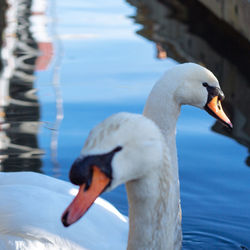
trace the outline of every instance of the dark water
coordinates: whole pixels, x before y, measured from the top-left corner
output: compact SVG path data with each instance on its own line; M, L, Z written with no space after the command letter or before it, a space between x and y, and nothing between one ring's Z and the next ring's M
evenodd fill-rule
M1 30L3 37L1 52L0 99L0 171L36 171L68 181L68 172L73 161L79 154L88 133L93 126L111 114L121 111L141 113L146 99L153 85L166 69L179 62L192 61L204 64L216 74L226 95L224 105L235 126L230 133L205 112L188 106L183 109L178 125L177 143L179 160L183 222L183 249L250 249L250 171L249 167L250 123L250 90L248 64L250 46L241 36L234 40L235 33L219 23L215 28L211 25L219 20L209 18L209 13L203 21L202 32L194 25L196 17L189 6L184 5L180 8L156 1L130 1L126 2L113 0L99 1L62 0L47 4L46 9L36 8L35 2L17 1L12 7L10 17L18 17L15 27L9 18L4 18L4 2L1 0ZM124 186L102 196L114 204L122 213L127 214L128 210ZM213 29L216 39L207 38L207 34ZM180 15L179 10L184 10L185 15ZM198 9L196 13L202 13L203 9ZM5 23L8 28L3 30ZM231 49L232 53L226 53Z

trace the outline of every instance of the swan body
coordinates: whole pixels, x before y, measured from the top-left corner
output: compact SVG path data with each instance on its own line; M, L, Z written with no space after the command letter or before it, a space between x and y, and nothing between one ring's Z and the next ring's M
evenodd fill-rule
M188 63L176 66L168 70L161 80L154 86L145 105L143 116L124 113L112 116L92 130L85 144L80 156L72 166L70 177L72 182L80 186L80 190L73 202L62 216L63 225L68 226L80 218L99 194L95 197L89 196L92 183L91 177L86 183L86 178L105 172L111 180L100 192L114 188L122 183L126 183L129 205L129 225L125 218L110 204L99 198L84 216L83 220L68 228L64 228L58 223L60 214L72 198L71 192L74 188L71 184L38 174L26 173L0 173L0 198L5 200L0 207L0 249L33 249L29 246L36 246L36 249L66 249L125 249L127 244L127 249L180 249L182 241L180 199L178 168L175 137L177 120L179 115L181 105L189 104L204 109L230 127L231 123L225 115L220 105L223 96L217 79L210 71L196 64ZM97 158L97 162L100 166L91 165L93 169L86 174L85 168L81 166L85 161L90 162ZM108 157L108 169L102 169L103 159ZM101 174L101 183L105 183L109 180ZM89 199L81 198L82 192L87 195ZM84 204L87 199L91 200L90 204ZM85 209L79 205L83 201Z
M74 197L77 192L76 187L70 183L37 173L27 172L19 172L15 173L0 173L0 197L1 201L0 210L0 250L26 250L54 250L61 249L59 250L107 249L126 249L128 226L127 218L119 213L111 204L99 197L92 208L86 216L86 223L76 223L74 227L66 229L60 222L60 218L61 214L67 205ZM107 221L107 217L110 223L104 227L100 227L100 223L104 225ZM93 235L98 236L98 242L93 239ZM112 242L107 241L112 235Z

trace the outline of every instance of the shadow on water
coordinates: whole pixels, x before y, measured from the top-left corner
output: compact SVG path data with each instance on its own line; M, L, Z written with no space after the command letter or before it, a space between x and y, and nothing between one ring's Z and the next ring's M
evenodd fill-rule
M142 28L137 31L138 34L152 41L156 44L156 56L161 59L170 57L181 63L189 61L195 62L205 66L215 73L226 96L226 99L223 104L225 110L231 119L234 126L233 130L229 133L218 121L212 126L212 130L216 132L232 138L241 144L247 147L250 153L250 73L249 69L250 61L250 44L248 40L242 36L230 26L226 23L220 20L212 13L197 1L192 0L184 1L179 0L173 1L168 0L154 1L143 0L139 1L135 0L127 0L127 2L136 7L136 14L133 18L135 22L141 24ZM246 157L245 163L250 167L250 155Z
M34 76L35 68L39 53L38 46L36 42L33 38L30 31L31 1L20 1L12 2L12 6L7 6L6 1L0 1L1 10L0 33L5 38L1 42L1 62L0 85L0 166L1 171L35 171L39 172L42 164L40 159L43 152L38 146L37 136L39 128L40 112L39 103L33 86L35 77Z

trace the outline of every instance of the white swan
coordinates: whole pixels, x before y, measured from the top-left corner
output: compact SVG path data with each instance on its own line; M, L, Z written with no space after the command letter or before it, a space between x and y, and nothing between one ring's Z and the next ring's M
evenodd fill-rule
M127 218L121 215L111 204L100 198L98 198L89 214L86 215L86 223L82 224L80 223L71 228L65 228L60 222L60 218L63 211L77 192L73 184L47 176L36 173L28 172L19 172L15 173L0 173L0 250L10 250L14 249L23 250L48 250L70 249L75 250L82 249L98 249L99 243L104 247L101 249L112 249L106 239L113 235L114 239L113 243L114 249L122 249L122 245L126 245L128 227ZM111 222L105 228L100 227L98 223L105 224L107 216ZM95 231L100 236L97 241L93 241L91 236Z
M119 214L117 210L108 203L99 198L95 204L85 216L84 221L69 228L64 228L58 223L59 215L72 196L70 191L74 188L71 184L46 176L33 173L0 173L0 249L126 249L128 226L126 219ZM167 237L168 246L174 246L177 250L181 245L181 233L179 208L179 191L178 170L175 141L175 128L181 104L189 104L205 109L229 126L232 125L222 110L219 99L224 99L217 80L210 71L198 65L190 63L176 66L169 70L153 89L147 101L143 114L156 122L165 137L166 149L169 153L165 153L165 162L170 161L166 174L162 176L172 183L170 189L164 191L164 200L169 208L163 216L168 219L167 228L168 232ZM136 210L134 206L130 207L129 247L137 244L140 237L152 233L156 237L157 232L148 231L147 226L141 230L137 230L140 225L141 217L135 217ZM108 152L108 147L115 143L109 136L109 145L99 144L91 153L98 154ZM129 201L139 194L130 192L128 187ZM137 162L138 155L134 154L130 160ZM130 138L131 131L127 129L126 136ZM110 127L111 132L116 129L116 125ZM149 217L144 221L150 224ZM160 231L161 223L157 226ZM87 148L85 144L85 154Z
M181 243L180 238L180 234L177 239L176 234L179 230L180 224L180 219L174 211L178 209L179 200L176 196L175 186L175 182L168 156L169 152L165 145L163 137L159 129L153 121L141 115L126 113L120 113L110 117L93 129L90 134L84 146L80 156L74 163L71 169L70 178L73 183L80 186L79 192L74 200L64 213L62 219L64 225L69 226L77 220L85 213L96 198L101 193L106 189L110 190L123 183L126 183L129 205L130 227L128 243L128 249L179 249ZM106 222L103 226L110 223L108 217ZM81 223L84 223L84 217Z

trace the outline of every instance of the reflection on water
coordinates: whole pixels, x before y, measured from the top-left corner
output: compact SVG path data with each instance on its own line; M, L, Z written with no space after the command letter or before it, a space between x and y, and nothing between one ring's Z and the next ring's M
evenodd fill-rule
M250 43L230 27L217 18L204 7L196 1L170 1L126 0L132 5L137 7L136 15L133 17L136 22L143 25L136 33L156 43L156 51L157 57L163 59L167 56L173 58L179 62L193 61L204 65L215 73L226 96L223 106L231 119L234 126L233 130L229 132L217 121L212 128L215 132L220 133L233 138L240 143L248 148L250 153L250 73L249 69L250 61ZM248 156L245 162L250 167L250 156Z
M6 22L6 27L1 26L4 38L2 42L1 55L2 67L0 77L0 147L1 151L0 158L0 166L2 171L20 171L18 170L40 171L42 150L38 148L37 136L39 128L40 112L39 104L33 84L35 79L34 73L36 67L41 67L39 63L39 52L38 45L33 36L30 30L31 25L30 20L32 12L32 5L31 1L23 0L21 1L8 1L8 7L5 14Z
M6 2L4 0L0 0L0 39L1 37L0 42L0 49L2 46L2 37L3 29L5 25L5 13L7 6ZM2 68L2 60L0 60L0 72Z
M187 1L144 1L126 0L131 4L137 7L137 12L134 18L135 22L144 25L136 32L146 38L155 42L156 52L156 58L163 59L169 57L173 58L179 62L192 61L202 64L212 70L219 79L221 85L226 95L226 99L223 106L233 122L234 128L230 133L217 121L211 129L216 132L233 138L250 150L250 114L249 110L250 102L250 72L247 68L250 64L250 43L234 31L226 24L221 22L201 5L191 0ZM44 38L45 23L43 19L45 15L44 10L45 0L41 1L24 0L14 1L9 0L9 6L7 10L7 3L1 0L0 33L3 33L4 40L0 41L1 51L0 68L1 66L0 87L1 151L2 168L6 171L6 164L10 166L8 170L18 168L15 155L19 155L18 161L23 163L26 169L31 164L31 169L40 169L39 156L43 153L38 148L36 135L39 128L39 105L33 85L35 79L34 70L45 70L51 59L53 48L52 43ZM63 116L60 96L57 100L58 111L57 128ZM52 147L57 148L57 131L52 140ZM60 95L57 84L58 79L54 79L56 92ZM250 166L250 156L247 156L245 162ZM56 150L54 150L53 160L56 164ZM32 161L26 161L29 157ZM202 16L202 26L200 22ZM5 23L7 24L4 30Z

